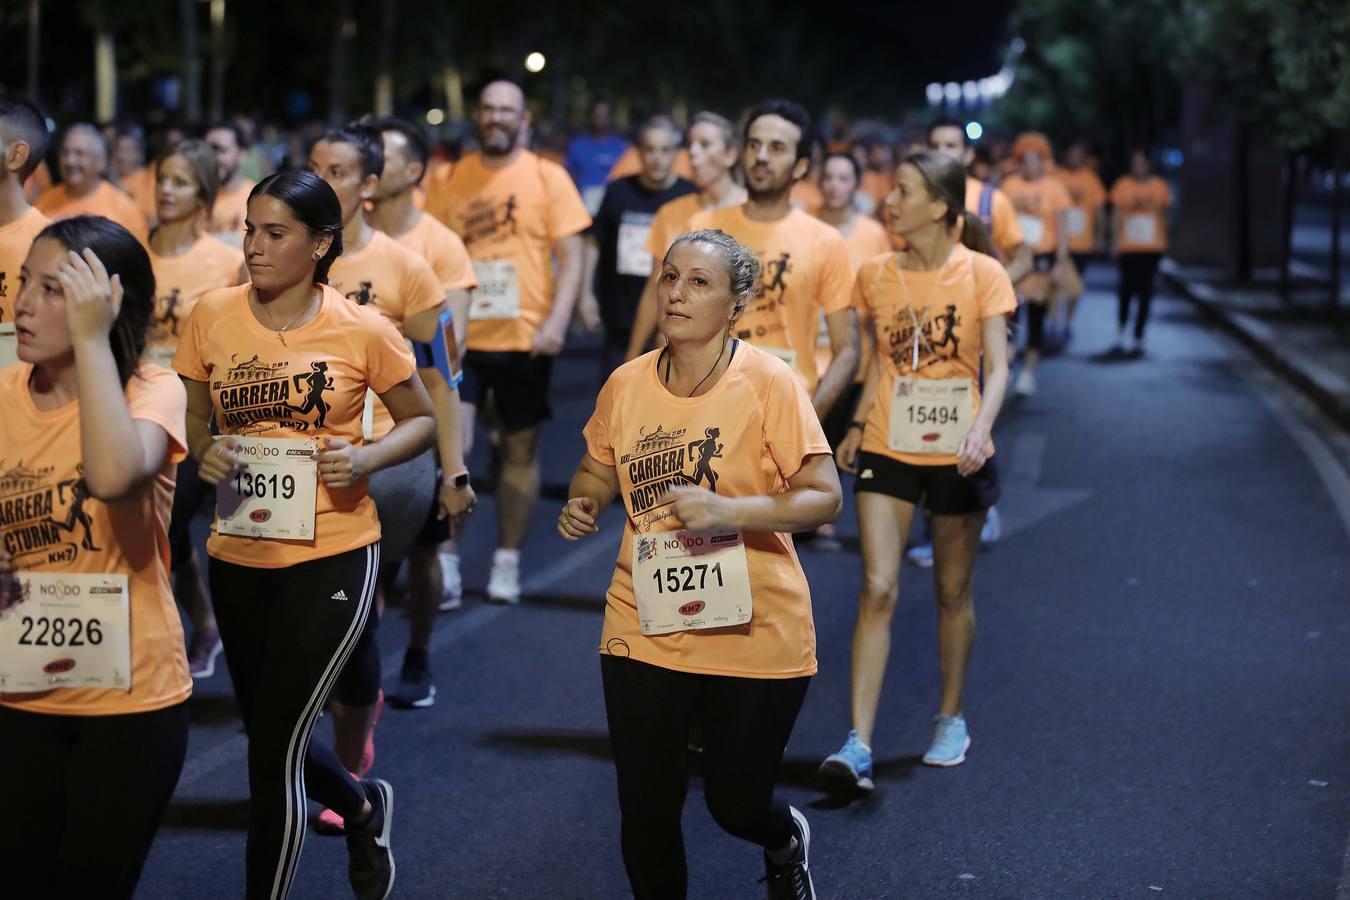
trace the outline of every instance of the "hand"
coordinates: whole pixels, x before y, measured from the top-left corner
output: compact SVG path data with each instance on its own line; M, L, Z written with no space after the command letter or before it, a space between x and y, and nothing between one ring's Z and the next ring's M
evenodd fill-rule
M470 484L461 489L451 484L443 483L439 486L437 520L449 519L451 537L454 537L462 523L472 513L477 497Z
M330 488L348 488L370 474L364 447L356 446L342 438L326 438L323 449L316 453L314 457L318 466L319 478L324 485Z
M734 522L735 505L732 499L722 497L707 490L691 486L676 486L668 489L659 504L669 503L675 516L684 527L691 530L706 530L737 527Z
M599 511L599 504L593 498L587 497L570 498L561 511L557 527L560 534L569 541L577 541L598 531L595 518Z
M56 276L61 285L65 297L67 319L72 341L77 344L87 341L106 341L120 309L123 296L123 290L119 274L109 277L102 263L91 249L86 248L82 255L70 250L58 269Z
M238 455L238 443L231 437L225 436L214 441L199 461L199 476L208 484L215 485L227 479L242 463Z
M0 547L0 613L24 600L21 584L14 575L11 556L6 550Z
M566 335L566 325L559 325L550 318L545 320L533 337L531 354L535 356L556 356L561 351Z
M601 324L599 303L593 292L588 290L582 296L579 302L577 314L584 329L587 333L594 333Z
M968 477L981 469L989 457L990 431L977 424L968 431L959 444L957 452L957 465L958 473L964 477Z
M836 449L835 457L837 466L842 470L851 474L856 474L856 460L863 438L863 429L850 427L845 436Z
M1066 257L1057 259L1050 272L1050 278L1052 289L1052 293L1057 290L1068 278L1069 267L1072 265L1071 260Z

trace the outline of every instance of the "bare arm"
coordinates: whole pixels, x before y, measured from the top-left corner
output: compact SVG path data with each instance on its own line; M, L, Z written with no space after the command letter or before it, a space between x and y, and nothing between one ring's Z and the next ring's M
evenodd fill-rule
M836 461L839 468L851 473L855 472L857 454L862 442L863 426L875 400L879 388L880 376L880 362L870 316L866 316L863 325L864 339L870 341L872 348L871 361L865 374L864 382L857 406L850 417L850 423L843 438L836 450Z
M664 497L668 501L674 501L673 510L677 518L689 529L733 528L744 531L774 533L798 533L808 531L835 520L842 507L842 493L835 465L828 452L807 457L798 472L788 479L789 491L777 494L729 498L692 486L670 488Z
M1011 257L1005 265L1005 269L1011 281L1016 284L1032 271L1033 265L1033 255L1030 247L1024 243L1014 249Z
M465 515L476 499L471 485L456 489L453 482L456 476L467 471L464 460L458 391L450 387L438 368L418 369L433 406L436 429L436 444L442 471L442 481L438 490L439 503L445 514L456 522Z
M415 374L408 379L379 394L379 398L389 412L395 423L394 428L382 438L364 445L365 455L370 462L365 475L406 461L429 449L436 439L435 410L422 380Z
M80 437L85 481L92 495L100 500L109 501L126 497L155 476L163 466L168 446L168 435L161 426L146 420L134 420L129 410L107 337L101 340L83 341L75 344L78 395L80 404Z
M404 319L402 329L405 337L413 341L421 343L430 343L438 338L440 315L448 308L444 300L439 306L424 310Z
M467 290L452 290L446 292L446 307L452 312L454 321L454 330L459 360L462 361L467 345L467 329L471 297L471 292Z
M583 238L579 233L562 238L555 242L554 251L559 261L552 308L534 338L534 354L555 355L561 350L580 291L584 249Z
M597 460L585 452L569 485L568 499L558 519L558 531L566 539L574 541L598 532L596 520L601 513L619 493L619 483L616 469Z
M831 362L816 388L812 401L818 417L823 420L855 377L859 359L859 345L857 313L850 308L830 313L825 319L833 355Z
M588 236L584 240L582 275L579 305L579 316L584 327L589 331L593 331L599 324L599 305L594 290L595 276L599 259L599 245L595 238Z
M968 476L979 470L987 462L992 429L1005 398L1008 381L1007 340L1007 325L1004 316L996 315L981 320L985 379L980 409L970 430L962 439L957 451L957 466L959 474Z

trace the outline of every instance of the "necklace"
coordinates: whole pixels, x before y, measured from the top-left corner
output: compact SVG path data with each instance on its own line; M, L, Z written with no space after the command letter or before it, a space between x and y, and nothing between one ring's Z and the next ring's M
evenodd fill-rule
M270 311L266 306L259 302L258 307L265 312L269 320L271 329L274 330L283 346L288 346L283 333L290 328L303 317L307 314L312 302L312 297L311 301L304 306L300 313L293 318L285 325L280 328L276 328L275 320Z
M722 347L718 357L712 368L695 386L687 396L691 398L708 378L714 373L726 351L727 341L724 339ZM666 358L664 381L667 387L669 387L671 364L669 349L668 348L664 351Z

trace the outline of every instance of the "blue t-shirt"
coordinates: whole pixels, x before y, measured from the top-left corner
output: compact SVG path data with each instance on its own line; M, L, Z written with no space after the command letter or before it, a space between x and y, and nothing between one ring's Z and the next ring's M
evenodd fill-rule
M627 148L629 142L617 135L608 135L597 138L586 132L572 139L568 146L565 166L580 189L604 185L610 169Z

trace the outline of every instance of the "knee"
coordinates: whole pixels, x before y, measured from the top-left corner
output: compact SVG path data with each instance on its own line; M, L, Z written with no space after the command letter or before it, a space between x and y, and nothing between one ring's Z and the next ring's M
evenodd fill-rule
M970 579L966 577L957 578L937 579L936 590L940 614L952 616L967 614L973 606L973 602Z
M868 617L883 617L888 620L893 614L898 601L898 580L892 577L875 577L865 576L860 598L860 615Z
M535 463L537 456L537 442L538 434L535 429L505 435L501 445L501 456L503 464L514 466L529 466Z
M757 830L769 808L771 800L767 796L762 803L755 802L755 798L740 792L734 793L726 789L717 789L710 785L705 785L705 801L710 814L721 829L732 836L750 840Z

